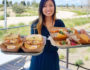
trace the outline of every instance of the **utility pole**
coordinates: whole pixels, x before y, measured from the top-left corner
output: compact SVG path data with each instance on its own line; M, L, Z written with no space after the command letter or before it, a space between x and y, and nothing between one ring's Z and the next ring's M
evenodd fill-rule
M4 19L5 25L5 29L7 29L7 5L6 0L4 0Z
M87 18L90 10L90 0L87 0Z
M68 8L69 7L68 2L68 0L66 0L66 7Z

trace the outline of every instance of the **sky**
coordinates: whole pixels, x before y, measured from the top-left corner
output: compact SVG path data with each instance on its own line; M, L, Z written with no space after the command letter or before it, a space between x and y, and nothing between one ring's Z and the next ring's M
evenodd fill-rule
M58 5L66 5L67 4L72 5L73 4L77 6L78 5L83 5L87 4L87 0L55 0L57 6ZM7 1L12 1L12 3L18 2L19 3L23 0L9 0ZM32 2L34 0L25 0L25 2L29 1ZM35 1L39 3L40 1L41 0L37 0ZM2 2L2 0L0 0L0 5Z

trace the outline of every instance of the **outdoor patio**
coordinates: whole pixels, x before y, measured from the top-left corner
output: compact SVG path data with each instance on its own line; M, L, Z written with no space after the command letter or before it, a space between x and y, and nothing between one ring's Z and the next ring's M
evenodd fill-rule
M0 66L0 70L29 70L30 62L30 56L23 56L25 57L22 56L20 57L19 57L15 59L4 64ZM68 69L64 66L60 66L60 70L70 70L72 69ZM27 58L26 59L26 57L27 57Z
M7 9L7 5L6 0L3 1L6 3L2 4L5 6L3 6L3 10L4 16L3 14L4 19L2 20L0 20L0 43L1 43L3 36L8 33L20 33L22 35L29 35L30 33L30 28L32 21L33 21L39 17L37 15L31 16L33 15L27 16L23 16L20 14L17 18L16 15L18 14L15 14L12 9L12 7L8 7ZM60 70L90 70L90 47L89 45L87 49L86 47L72 49L68 48L67 50L67 48L63 50L64 49L59 49L58 53L60 58L61 55L61 57L59 62L60 64ZM68 7L68 3L67 6L65 7L61 7L63 8L57 7L58 8L57 13L56 15L58 19L62 19L66 24L64 24L68 27L72 27L75 28L79 30L83 28L84 29L87 31L90 31L90 9L89 11L90 5L90 0L86 0L88 1L88 5L87 6L74 7L74 5L69 7ZM0 70L29 70L31 59L31 55L27 56L29 55L8 55L1 52L1 49L0 51ZM86 64L82 65L76 66L75 61L79 59L80 59ZM10 12L8 13L12 13L10 17L7 17L8 11ZM33 7L28 8L30 9L33 11L35 11L31 9ZM73 13L72 8L73 9L75 9ZM82 11L82 10L83 8L84 10L85 12ZM70 1L66 0L67 2L67 3ZM78 16L77 12L80 14ZM81 11L79 11L78 12L79 8ZM0 11L1 14L3 12L1 11ZM27 5L26 8L27 9L28 9ZM14 13L14 17L12 14ZM11 11L11 12L9 11L10 9ZM29 12L31 11L29 10L28 10ZM82 8L80 7L84 7ZM72 9L70 9L71 7ZM82 14L84 13L84 15ZM82 0L81 1L82 3ZM63 10L64 9L66 10ZM70 10L67 10L68 9Z

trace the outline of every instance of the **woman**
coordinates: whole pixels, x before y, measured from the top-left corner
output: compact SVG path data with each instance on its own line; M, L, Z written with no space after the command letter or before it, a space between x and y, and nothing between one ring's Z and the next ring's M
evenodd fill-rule
M57 20L56 17L56 8L55 1L53 0L41 0L39 8L39 19L34 22L31 27L31 34L40 34L47 37L47 39L50 35L49 32L50 28L55 27L65 27L64 22L63 24L62 20ZM30 67L30 69L28 70L60 70L59 65L59 57L57 52L58 50L59 49L54 46L53 47L48 39L46 42L46 43L43 53L37 56L32 56ZM36 28L35 30L34 32L34 28Z

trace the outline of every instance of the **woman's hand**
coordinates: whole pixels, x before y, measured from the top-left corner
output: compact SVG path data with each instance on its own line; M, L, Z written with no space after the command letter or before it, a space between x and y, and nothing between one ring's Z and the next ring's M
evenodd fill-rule
M7 49L5 45L3 44L1 44L0 47L2 51L7 51Z
M83 29L81 29L80 32L81 34L85 34L88 35L89 39L90 37L90 35Z
M81 29L80 32L82 34L87 34L87 32L83 29Z

